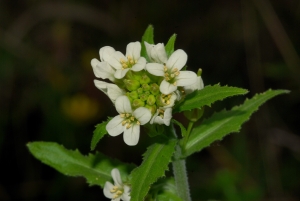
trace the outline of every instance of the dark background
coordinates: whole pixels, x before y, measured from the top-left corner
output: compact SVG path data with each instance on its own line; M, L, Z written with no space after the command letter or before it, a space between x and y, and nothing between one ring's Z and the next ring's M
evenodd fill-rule
M67 177L42 164L29 153L25 143L32 141L55 141L70 149L78 148L84 154L89 153L90 142L95 125L116 114L113 104L93 84L94 77L90 62L92 58L99 58L98 51L102 46L109 45L124 53L128 42L139 41L148 24L153 24L155 31L155 42L166 42L173 33L178 33L175 49L183 49L187 52L189 69L196 72L198 68L203 68L203 78L205 85L216 84L235 86L249 89L248 98L270 88L291 90L290 94L276 97L263 106L243 128L239 134L233 134L190 157L187 161L193 200L228 200L232 201L277 200L292 201L300 199L300 147L299 124L300 48L300 1L294 0L198 0L181 1L177 0L128 1L104 0L71 1L29 0L18 1L0 0L0 163L1 167L0 184L0 200L105 200L99 187L88 187L84 179ZM148 144L149 137L144 134L136 147L128 147L119 136L114 138L107 136L98 144L97 149L112 157L139 164ZM234 97L215 104L206 110L206 116L216 111L242 103L245 97ZM178 119L186 123L179 115Z

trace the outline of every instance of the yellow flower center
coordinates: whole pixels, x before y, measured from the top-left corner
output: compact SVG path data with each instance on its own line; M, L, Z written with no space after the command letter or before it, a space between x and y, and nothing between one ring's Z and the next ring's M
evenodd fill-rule
M128 129L132 127L132 125L136 124L139 125L140 125L140 123L132 114L128 113L122 113L121 112L120 117L124 119L122 122L122 125L126 127L126 129Z
M166 81L173 84L175 86L177 85L176 81L176 77L180 74L180 71L176 68L171 69L173 70L169 70L165 65L164 68L164 76Z
M120 62L122 66L122 68L123 70L129 68L130 68L137 63L137 60L134 60L131 56L127 56L127 61L122 58L121 57Z

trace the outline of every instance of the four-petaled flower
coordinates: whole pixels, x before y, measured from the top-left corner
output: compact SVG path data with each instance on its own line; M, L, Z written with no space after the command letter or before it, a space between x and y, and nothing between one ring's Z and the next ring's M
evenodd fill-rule
M113 201L119 201L121 200L126 201L130 201L130 187L122 182L119 170L117 168L113 168L115 169L112 169L111 173L114 183L114 185L111 183L107 181L105 184L103 191L105 196Z
M166 63L167 64L154 63L150 63L146 64L146 70L151 74L158 76L163 76L164 78L160 85L160 89L161 93L165 94L169 94L177 90L177 86L187 86L193 84L196 80L197 74L191 71L180 71L185 65L187 61L187 55L183 50L179 49L178 49L170 56ZM153 47L152 51L155 50Z
M132 42L127 45L126 52L126 57L120 52L118 51L114 52L108 60L107 62L114 68L116 69L116 71L114 75L116 79L122 79L126 74L129 70L136 71L134 72L140 71L144 69L146 64L146 60L145 58L140 56L141 49L141 45L140 42Z
M156 123L159 124L165 124L167 126L171 125L170 124L170 123L172 116L172 108L159 108L152 118L150 122L150 124Z
M139 139L140 131L140 125L143 125L150 121L151 117L151 113L148 109L144 107L140 107L133 111L132 110L130 102L127 96L121 96L116 99L115 106L119 114L111 120L109 122L106 127L106 129L111 136L116 136L124 132L123 138L126 144L132 146L137 144Z

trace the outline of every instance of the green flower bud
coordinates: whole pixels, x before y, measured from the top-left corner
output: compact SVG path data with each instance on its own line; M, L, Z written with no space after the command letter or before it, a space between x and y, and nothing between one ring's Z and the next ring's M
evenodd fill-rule
M143 107L145 105L144 101L143 101L140 99L136 99L134 100L133 100L132 104L133 108Z
M155 96L153 95L149 95L147 99L147 104L151 106L155 104L156 100Z
M129 96L134 99L138 99L139 96L137 91L133 91L129 93Z
M137 91L138 94L143 94L143 88L138 88Z
M162 94L160 94L156 96L156 105L162 107L166 105L162 102L161 97Z
M139 95L141 96L139 96L142 101L146 101L148 99L148 95L145 93L141 94Z
M149 105L147 104L143 107L145 107L150 110L150 111L152 115L155 114L157 107L154 105Z
M150 92L154 95L158 95L160 93L159 86L155 83L154 83L150 85Z
M184 111L184 116L189 120L193 122L195 122L199 120L202 116L204 112L204 107L203 107L199 109L197 108L193 109L189 111Z
M145 73L143 74L142 75L140 81L141 84L147 84L151 82L151 80Z
M140 86L140 85L139 81L136 80L124 79L124 81L123 81L125 85L125 86L129 91L133 91L138 89Z
M150 86L147 84L142 84L142 87L144 91L149 91L150 90Z
M130 92L127 92L126 95L128 98L130 102L131 103L132 103L134 99L131 97Z
M203 69L199 68L197 74L198 77L202 75L202 70Z

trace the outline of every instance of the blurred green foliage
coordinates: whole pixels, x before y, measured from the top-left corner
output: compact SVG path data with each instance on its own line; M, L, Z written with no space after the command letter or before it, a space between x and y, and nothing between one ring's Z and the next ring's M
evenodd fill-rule
M299 59L300 45L300 1L219 0L209 1L180 1L154 0L150 3L146 1L98 1L94 0L84 1L37 1L29 0L17 1L1 0L0 5L0 152L2 174L0 176L0 200L103 200L102 190L97 187L88 187L83 178L69 178L42 164L31 156L25 146L29 141L55 141L70 149L78 148L82 153L88 154L94 126L116 113L109 99L95 87L93 81L94 77L90 62L91 58L99 58L98 52L101 47L107 45L124 52L127 43L140 40L148 24L153 24L155 31L155 41L166 43L170 35L177 33L175 49L184 49L188 55L188 67L196 72L200 68L204 69L202 75L205 85L220 84L250 89L249 97L270 88L291 89L290 95L277 97L265 106L243 128L241 133L229 136L201 152L194 155L187 161L193 200L296 200L300 199L299 187L300 181L298 174L300 166L300 144L298 112L300 108L300 63ZM128 148L120 137L112 139L106 135L96 149L108 155L122 160L139 164L141 160L140 156L151 139L143 135L139 144L135 147ZM234 105L242 103L242 99L235 97L206 108L204 116L208 116L224 107L230 108ZM187 124L183 116L175 116L180 123Z

